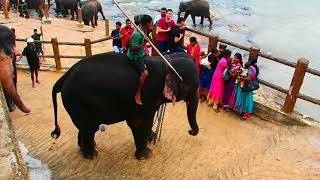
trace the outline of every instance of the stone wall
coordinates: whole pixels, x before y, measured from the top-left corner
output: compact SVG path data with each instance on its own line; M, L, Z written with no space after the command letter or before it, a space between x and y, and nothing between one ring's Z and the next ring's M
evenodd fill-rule
M14 133L11 127L10 120L8 114L8 110L3 92L1 85L0 86L0 179L29 179L28 172L23 159L20 152L18 144L15 138L14 137Z

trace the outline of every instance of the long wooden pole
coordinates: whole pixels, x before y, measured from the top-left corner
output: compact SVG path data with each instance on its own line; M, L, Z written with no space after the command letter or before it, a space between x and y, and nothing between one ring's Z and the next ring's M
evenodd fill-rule
M169 62L161 53L151 41L152 40L148 40L149 43L156 52L167 64L175 73L180 79L182 82L183 80L182 78L175 69ZM128 15L119 5L116 0L113 0L113 1L115 4L126 17L131 21L134 26L139 32L140 33L144 36L146 36L144 32L140 29Z

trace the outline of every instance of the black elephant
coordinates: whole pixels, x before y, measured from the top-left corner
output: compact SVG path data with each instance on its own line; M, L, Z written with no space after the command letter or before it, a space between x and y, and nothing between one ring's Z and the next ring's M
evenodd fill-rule
M78 16L77 7L79 0L55 0L56 5L56 9L55 11L57 14L57 16L61 13L63 16L64 17L69 14L69 10L70 10L71 18L72 21L74 18L74 14L76 13L78 19Z
M82 17L83 21L85 25L89 25L90 23L90 21L93 28L96 26L97 26L98 14L99 11L105 21L105 17L104 14L102 10L102 6L101 6L100 2L95 0L96 1L87 1L85 2L81 1Z
M185 2L181 2L179 6L178 17L180 17L181 13L184 12L185 12L184 19L187 19L189 15L191 15L193 22L194 26L196 26L195 19L196 16L200 16L201 17L201 21L200 24L203 25L204 18L208 18L209 22L210 22L210 26L212 26L212 23L210 11L210 6L207 0L191 0L191 1Z
M78 130L78 144L85 158L92 158L97 155L95 148L94 137L99 128L99 124L111 124L126 120L128 125L132 131L136 147L135 155L137 159L145 159L151 156L151 151L147 146L147 137L152 131L153 120L155 113L163 103L168 102L185 100L187 107L187 114L190 127L189 134L194 136L198 134L199 130L196 118L196 114L198 106L198 99L197 92L199 83L197 70L193 60L184 53L174 54L167 56L171 61L172 65L182 77L183 81L179 79L161 58L157 57L146 57L145 61L149 74L145 81L141 96L144 106L140 106L135 103L134 96L138 84L139 74L129 65L127 56L123 54L119 55L112 53L104 53L85 58L77 63L56 82L52 90L52 95L54 108L55 124L55 129L51 135L55 138L59 137L60 133L60 129L57 120L57 109L56 94L60 92L64 106Z
M2 25L0 25L0 56L0 79L1 85L6 94L11 97L11 98L20 110L26 113L28 113L31 111L23 102L16 89L14 85L13 76L13 70L12 59L11 55L13 54L15 41L13 31L7 27Z

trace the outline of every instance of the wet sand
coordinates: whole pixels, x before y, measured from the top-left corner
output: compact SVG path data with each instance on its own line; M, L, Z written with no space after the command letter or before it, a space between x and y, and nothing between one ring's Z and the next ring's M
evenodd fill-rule
M10 114L17 139L27 146L32 157L36 158L47 164L53 172L53 179L320 179L320 130L310 127L286 126L274 124L254 117L247 121L239 121L240 117L233 113L222 112L217 114L204 104L200 104L197 116L200 129L199 135L195 137L188 135L189 126L187 122L185 103L178 103L174 106L168 105L165 116L161 140L155 145L149 145L153 151L153 155L149 160L137 161L134 156L135 149L131 131L124 122L108 126L106 132L97 132L95 138L99 155L97 159L93 160L84 159L81 155L77 143L77 130L63 107L60 97L58 99L58 118L62 133L58 140L51 139L50 134L54 127L53 110L51 99L51 89L54 83L62 74L49 72L40 72L40 78L41 84L32 89L28 71L18 71L18 89L21 95L28 105L32 107L32 113L27 116L18 110Z

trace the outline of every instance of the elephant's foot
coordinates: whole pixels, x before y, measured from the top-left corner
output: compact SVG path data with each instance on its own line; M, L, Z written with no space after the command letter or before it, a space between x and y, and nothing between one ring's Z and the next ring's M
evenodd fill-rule
M74 17L71 17L71 20L74 20Z
M146 147L146 148L140 151L138 149L135 153L135 157L139 160L144 160L149 158L152 157L152 150L150 148Z
M98 154L99 153L95 150L97 149L94 149L93 152L89 153L90 152L86 152L82 150L81 150L83 157L87 159L93 159L97 158Z
M188 133L193 136L195 136L199 133L199 129L191 129L193 130L189 130Z

